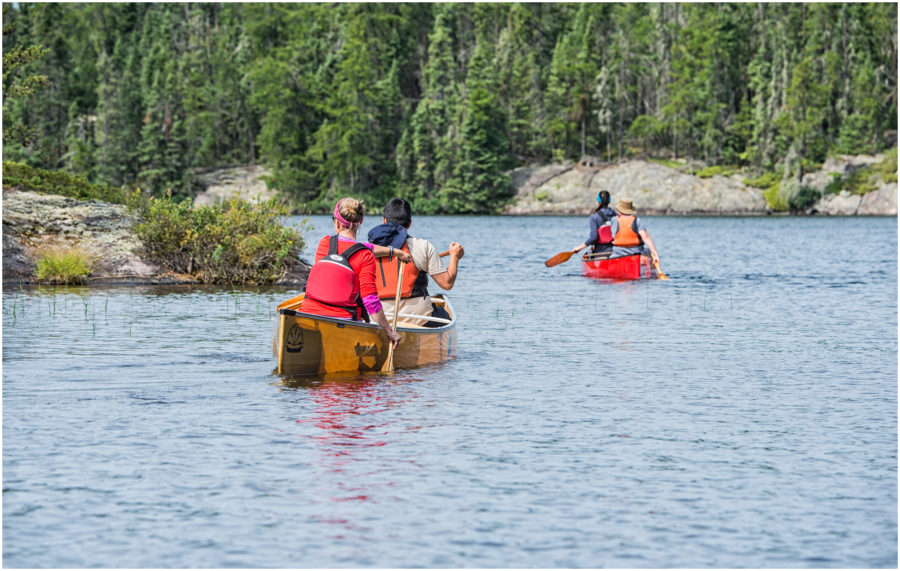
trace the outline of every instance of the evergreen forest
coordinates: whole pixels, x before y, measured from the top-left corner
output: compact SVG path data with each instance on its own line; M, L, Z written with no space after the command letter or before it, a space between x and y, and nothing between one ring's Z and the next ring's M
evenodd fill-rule
M508 172L515 167L594 158L605 163L634 158L694 160L764 174L796 176L834 154L876 153L897 144L897 3L699 3L4 3L3 159L80 175L93 183L140 188L148 193L190 197L198 188L197 173L222 166L261 164L271 169L269 186L312 211L348 194L379 204L394 195L408 198L418 213L494 213L513 195Z

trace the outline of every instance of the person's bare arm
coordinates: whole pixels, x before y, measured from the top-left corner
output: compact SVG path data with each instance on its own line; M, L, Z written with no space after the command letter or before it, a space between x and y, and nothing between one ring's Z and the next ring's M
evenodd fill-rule
M447 271L442 273L431 275L432 279L444 290L451 290L454 284L458 273L458 260L464 256L464 248L457 242L452 242L449 247L450 255Z
M370 315L370 318L376 323L381 326L390 340L393 343L395 350L401 340L401 336L393 330L385 315L384 311L382 310Z
M650 250L653 263L658 265L660 263L659 256L654 243L649 234L646 230L642 229L638 232L642 238L644 242Z
M382 246L373 244L372 252L375 257L387 257L391 255L391 253L403 262L408 263L412 261L411 255L406 252L386 246Z

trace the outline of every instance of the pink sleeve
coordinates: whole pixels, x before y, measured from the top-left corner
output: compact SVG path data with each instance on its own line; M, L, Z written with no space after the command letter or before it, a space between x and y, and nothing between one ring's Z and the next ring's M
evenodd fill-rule
M359 243L364 246L369 250L373 250L374 246L374 243L358 242ZM355 243L357 241L347 238L343 236L339 236L339 240L343 242ZM327 250L327 246L326 244L326 248Z
M382 305L379 298L377 294L374 294L363 297L363 304L367 312L371 315L376 313L382 310Z

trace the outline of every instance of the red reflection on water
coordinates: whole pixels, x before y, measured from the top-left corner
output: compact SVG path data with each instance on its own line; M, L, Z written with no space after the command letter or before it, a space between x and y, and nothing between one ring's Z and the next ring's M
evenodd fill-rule
M322 442L330 456L345 456L354 452L344 448L365 447L379 447L387 444L382 440L372 439L378 429L383 427L384 423L369 423L361 426L355 422L360 417L371 418L387 409L382 401L381 391L378 385L380 379L366 378L358 378L353 380L324 382L320 385L309 390L310 398L318 405L314 415L307 419L298 420L297 423L311 423L324 433L309 437Z
M321 469L330 475L326 485L333 492L327 496L331 502L369 502L374 488L393 487L394 481L380 481L370 465L379 466L378 457L367 452L372 449L386 446L390 441L384 439L389 429L389 421L379 422L379 415L404 404L407 400L399 397L411 395L401 387L411 381L381 375L364 377L341 377L337 376L291 381L285 377L281 384L294 388L302 388L315 405L314 411L306 418L297 419L296 423L310 428L300 437L316 442L321 452ZM335 518L322 516L321 521L336 523ZM361 476L357 471L362 466L367 472ZM418 430L418 427L404 427L403 430ZM357 470L350 469L357 462Z

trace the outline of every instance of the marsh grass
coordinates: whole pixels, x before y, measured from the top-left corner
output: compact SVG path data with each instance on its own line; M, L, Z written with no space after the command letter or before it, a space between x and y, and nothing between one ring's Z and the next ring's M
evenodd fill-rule
M85 250L76 246L59 245L49 247L39 252L36 264L35 276L40 283L69 285L85 283L91 271L93 259Z

